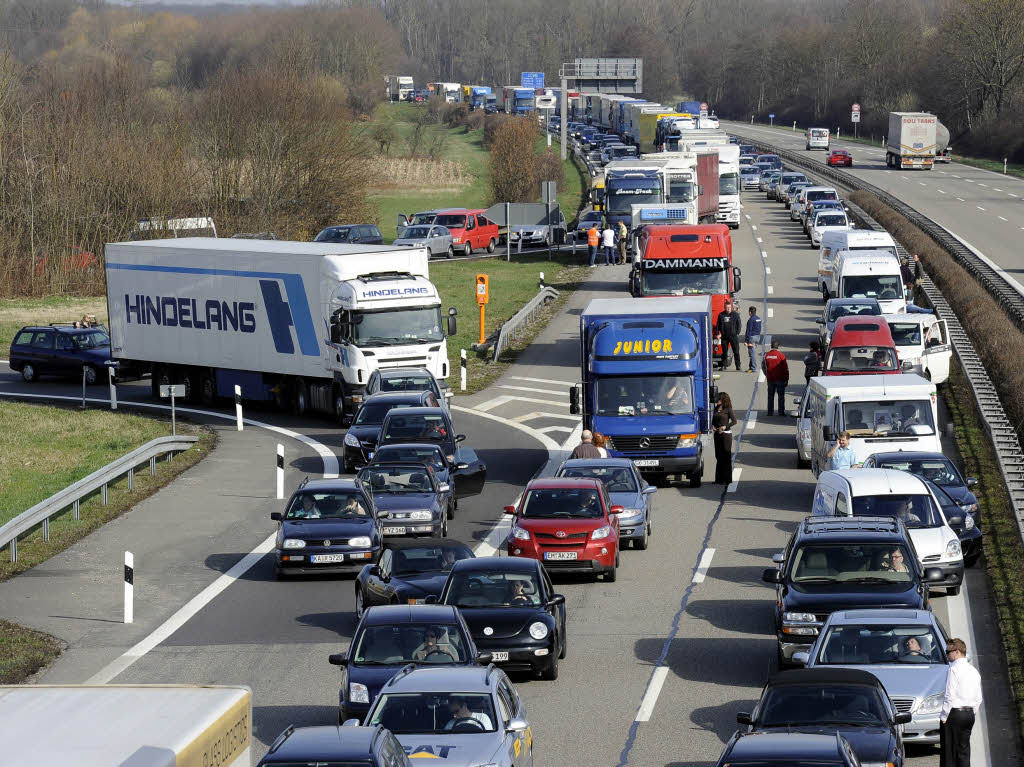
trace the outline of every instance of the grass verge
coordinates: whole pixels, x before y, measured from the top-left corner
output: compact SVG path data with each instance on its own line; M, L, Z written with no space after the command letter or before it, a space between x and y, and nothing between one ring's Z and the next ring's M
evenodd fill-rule
M62 652L63 646L58 639L47 634L33 630L5 620L0 620L0 684L8 685L25 683L32 675L49 665Z
M47 324L55 322L72 322L81 318L83 314L90 313L95 314L99 322L107 324L107 306L105 297L81 297L54 296L43 298L0 299L0 357L6 358L12 340L16 332L26 325L33 324Z
M0 486L4 488L0 505L0 525L42 500L153 438L170 434L169 424L163 421L100 410L81 411L5 401L0 403L0 454L15 457L0 463ZM215 434L207 429L185 425L180 430L200 437L194 448L168 461L158 461L156 477L144 469L135 472L134 491L128 492L126 477L108 487L108 503L104 506L98 492L80 502L80 520L75 520L70 508L50 520L50 541L44 541L39 530L19 540L17 562L10 562L7 556L0 558L0 581L31 568L73 544L107 522L121 515L208 454L216 442Z

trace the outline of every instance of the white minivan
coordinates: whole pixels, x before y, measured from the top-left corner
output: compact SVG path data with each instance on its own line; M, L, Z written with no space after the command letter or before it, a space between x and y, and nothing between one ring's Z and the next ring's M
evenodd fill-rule
M818 259L818 287L823 295L823 299L827 301L834 260L841 250L884 250L898 257L898 253L894 239L888 233L861 229L850 229L825 232L822 236Z
M806 150L817 149L823 149L827 151L829 148L829 129L825 128L812 128L807 129L805 136L806 142Z
M848 431L859 463L875 453L905 451L943 452L938 427L937 394L935 384L915 374L896 374L886 375L868 374L843 376L820 376L812 378L805 393L811 424L811 468L815 477L830 467L827 455L842 431Z
M952 351L946 320L939 320L934 314L916 313L898 313L883 315L892 335L903 372L921 375L936 385L948 380Z
M932 583L945 588L948 595L958 595L964 578L964 562L959 538L944 515L940 505L924 482L912 473L890 469L866 468L824 472L819 476L812 503L812 516L854 516L899 518L906 527L922 568L939 568L943 578ZM878 570L897 568L902 564L893 557L890 561L878 562Z
M887 251L839 251L833 263L831 283L829 289L829 298L860 298L877 300L884 313L898 313L906 310L905 288L898 258Z

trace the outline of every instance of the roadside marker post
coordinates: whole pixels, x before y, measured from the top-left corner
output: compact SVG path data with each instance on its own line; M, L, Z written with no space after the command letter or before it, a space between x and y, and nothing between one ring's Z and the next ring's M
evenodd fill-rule
M283 500L284 496L284 445L278 442L276 454L276 488L278 500Z
M124 557L124 608L123 623L128 624L133 623L133 603L134 581L134 558L133 553L126 551Z
M108 360L106 362L108 374L110 409L115 412L118 408L117 397L117 392L115 380L117 363L116 361Z
M234 385L234 393L236 412L237 431L243 431L242 403L241 402L241 389L240 385Z
M171 404L172 428L172 436L176 436L176 414L175 401L176 397L183 397L185 394L185 388L184 384L179 384L175 385L160 385L160 395L162 398L169 397Z
M87 407L86 403L87 371L87 367L83 364L82 371L82 400L81 404L80 409L84 411Z
M467 354L466 349L461 349L460 354L460 383L461 391L466 391L467 383Z

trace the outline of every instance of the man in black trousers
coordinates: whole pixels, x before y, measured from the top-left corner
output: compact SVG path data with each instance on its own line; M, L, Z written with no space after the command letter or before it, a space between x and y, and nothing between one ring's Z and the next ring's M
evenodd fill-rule
M976 712L982 701L980 673L966 660L966 646L962 639L954 638L948 642L946 650L949 665L949 669L940 720L940 767L970 767L970 737L975 721Z
M730 345L732 348L735 361L735 367L738 372L741 368L740 363L739 338L742 324L738 313L734 312L732 302L727 300L722 311L718 317L716 323L716 329L721 337L721 355L720 366L723 371L727 368Z

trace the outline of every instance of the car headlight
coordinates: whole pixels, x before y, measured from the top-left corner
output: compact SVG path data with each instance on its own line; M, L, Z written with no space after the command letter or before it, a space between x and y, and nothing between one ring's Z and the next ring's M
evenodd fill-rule
M622 512L619 515L620 521L623 520L631 519L642 514L641 509L635 508L624 508Z
M307 545L305 540L297 539L285 539L282 548L287 549L299 549L303 548Z
M946 547L945 554L946 556L955 558L961 556L961 551L960 544L958 539L954 539L949 542Z
M969 514L965 514L964 518L964 522L965 530L972 530L975 526L975 522L973 517Z
M782 619L787 622L815 622L816 619L814 614L810 613L794 612L785 612Z
M530 533L526 530L518 526L513 526L511 531L512 533L512 537L518 540L530 540Z
M424 510L418 510L410 513L408 519L415 521L419 521L430 520L433 516L430 511Z
M924 698L919 705L914 713L922 715L939 713L942 708L944 696L944 692L941 692Z
M598 540L606 538L611 535L611 527L607 525L592 532L591 538L593 540Z
M695 446L697 444L699 436L696 434L681 434L676 448L686 448Z
M359 447L360 445L358 438L352 433L348 432L345 436L343 441L344 445L354 447Z
M549 630L546 624L538 621L531 624L529 628L529 632L532 637L538 640L543 639L548 635Z
M977 512L979 507L977 503L972 503L968 504L959 504L960 509L968 514L972 514Z
M350 683L349 690L349 701L355 703L364 703L369 704L368 688L364 685L359 683Z
M361 536L349 539L349 545L353 547L368 547L372 545L371 539L367 536Z
M798 435L800 440L805 442L811 440L811 430L808 428L800 428L798 431Z

